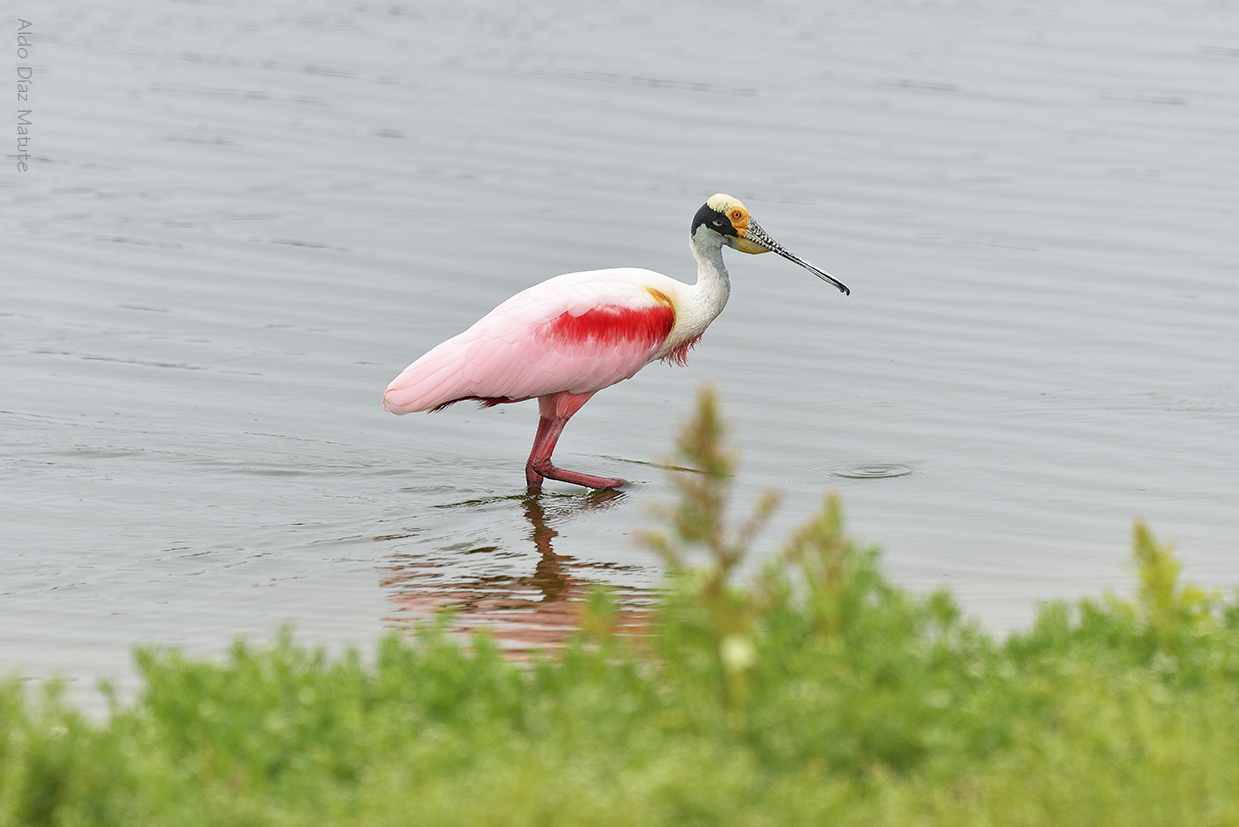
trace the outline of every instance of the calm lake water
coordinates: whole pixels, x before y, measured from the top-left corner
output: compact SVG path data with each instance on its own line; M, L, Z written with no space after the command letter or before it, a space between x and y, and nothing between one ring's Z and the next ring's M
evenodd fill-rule
M714 383L743 452L738 507L776 486L786 495L762 553L816 509L825 490L841 492L854 535L883 545L886 570L917 591L944 585L996 632L1027 625L1038 601L1130 588L1129 535L1138 515L1175 546L1197 583L1230 587L1239 578L1239 9L1233 2L946 2L537 4L523 9L499 3L53 2L27 5L33 45L20 61L14 13L3 19L6 75L31 65L29 171L17 171L13 103L0 194L0 671L127 679L132 644L157 642L215 654L237 635L266 640L287 621L308 644L362 644L443 604L519 643L553 640L588 583L612 583L639 606L659 579L654 559L633 540L671 489L658 466L702 382ZM539 503L520 499L536 404L395 418L378 407L382 388L413 359L520 289L563 271L634 265L694 280L686 230L697 207L718 190L740 197L772 236L853 288L848 298L783 259L729 254L734 294L685 368L656 365L598 396L572 421L555 456L562 466L634 480L618 497L553 483Z

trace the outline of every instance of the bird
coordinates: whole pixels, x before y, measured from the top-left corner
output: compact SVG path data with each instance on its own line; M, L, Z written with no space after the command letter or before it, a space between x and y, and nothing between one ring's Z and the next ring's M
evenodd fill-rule
M540 417L534 443L525 467L527 493L540 494L545 478L595 489L616 489L627 484L625 480L564 469L552 464L552 454L566 424L596 392L634 376L642 367L656 360L682 365L711 322L722 312L730 295L730 279L721 253L724 246L750 255L772 252L810 271L848 296L851 292L842 282L789 252L767 234L738 199L719 192L708 199L692 217L689 243L699 271L694 285L646 269L618 268L570 273L550 278L510 297L468 329L431 349L401 372L385 389L382 405L393 414L441 410L459 401L475 400L485 407L537 399Z

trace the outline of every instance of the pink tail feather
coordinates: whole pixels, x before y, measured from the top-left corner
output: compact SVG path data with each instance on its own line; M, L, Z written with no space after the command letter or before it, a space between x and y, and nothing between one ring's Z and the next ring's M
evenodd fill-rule
M413 363L391 382L383 395L383 408L392 413L399 414L436 409L470 395L463 386L462 370L455 352L446 348L435 348Z

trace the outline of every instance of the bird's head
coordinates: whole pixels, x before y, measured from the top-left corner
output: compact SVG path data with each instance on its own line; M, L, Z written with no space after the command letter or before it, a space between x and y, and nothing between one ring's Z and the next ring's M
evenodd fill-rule
M834 286L846 295L851 291L843 284L828 274L792 254L769 236L750 216L748 211L739 200L731 196L719 193L713 196L699 209L693 220L690 235L696 239L699 232L709 231L719 235L722 243L743 253L756 254L772 252L803 267Z

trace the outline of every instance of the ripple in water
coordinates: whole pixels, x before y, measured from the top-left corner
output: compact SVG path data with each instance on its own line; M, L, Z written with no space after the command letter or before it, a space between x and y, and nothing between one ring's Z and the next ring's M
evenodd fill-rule
M906 476L915 473L915 469L910 466L896 463L871 463L873 464L850 465L832 468L829 472L831 476L852 479L882 479Z
M933 473L932 469L927 469L920 463L915 464L884 462L854 462L850 463L823 463L801 468L794 476L795 481L811 483L822 483L832 479L866 480L885 479Z

